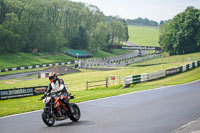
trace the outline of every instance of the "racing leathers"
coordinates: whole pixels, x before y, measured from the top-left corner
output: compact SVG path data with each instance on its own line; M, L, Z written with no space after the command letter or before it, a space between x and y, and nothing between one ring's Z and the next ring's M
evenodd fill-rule
M68 94L67 87L65 87L64 82L63 80L56 77L56 79L52 82L49 83L49 89L45 92L46 94L51 92L60 93L61 95L61 99L65 104L68 109L69 109L70 115L73 115L73 110L69 103L69 102L66 98L67 98ZM67 97L65 98L64 98L62 97Z

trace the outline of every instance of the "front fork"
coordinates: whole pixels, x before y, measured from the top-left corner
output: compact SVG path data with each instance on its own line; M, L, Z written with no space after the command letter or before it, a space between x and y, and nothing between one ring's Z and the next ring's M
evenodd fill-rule
M47 113L49 117L54 117L53 109L52 106L45 106L43 110L45 110L43 111Z

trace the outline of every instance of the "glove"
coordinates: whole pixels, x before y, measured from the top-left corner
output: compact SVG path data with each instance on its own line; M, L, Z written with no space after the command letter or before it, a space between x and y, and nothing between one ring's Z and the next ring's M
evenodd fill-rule
M45 95L41 97L41 100L43 100L46 96Z

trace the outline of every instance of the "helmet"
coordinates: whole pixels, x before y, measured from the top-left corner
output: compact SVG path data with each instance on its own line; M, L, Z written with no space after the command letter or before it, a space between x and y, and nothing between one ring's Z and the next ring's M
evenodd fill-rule
M56 72L53 72L49 74L49 78L50 82L51 82L55 81L56 77L57 77Z

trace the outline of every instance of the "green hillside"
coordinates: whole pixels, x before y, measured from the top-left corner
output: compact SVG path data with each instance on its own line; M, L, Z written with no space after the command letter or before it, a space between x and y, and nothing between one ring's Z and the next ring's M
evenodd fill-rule
M127 40L135 44L142 46L159 46L158 42L159 38L159 29L158 27L154 27L140 26L128 26L129 34L129 40Z
M76 58L71 57L62 53L46 53L42 52L44 53L31 54L33 53L1 53L0 56L0 69L12 68L17 67L34 65L39 64L46 64L62 62L66 62L76 60ZM98 58L112 56L116 55L121 54L127 53L128 50L109 50L111 51L96 50L95 52L94 50L93 56L94 58Z

